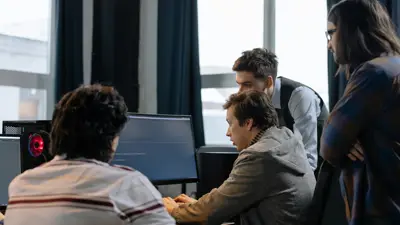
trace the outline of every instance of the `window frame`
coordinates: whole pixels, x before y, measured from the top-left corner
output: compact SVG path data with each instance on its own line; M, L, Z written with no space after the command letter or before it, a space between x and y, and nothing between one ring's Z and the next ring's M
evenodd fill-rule
M14 70L0 69L0 84L3 86L9 86L21 88L42 90L46 90L46 104L45 102L46 110L46 118L50 118L53 111L55 98L54 96L55 92L55 82L54 78L55 66L55 61L56 33L56 20L55 22L56 14L56 8L55 0L50 0L50 25L49 50L48 69L49 73L36 73Z
M273 51L275 50L275 0L264 0L264 11L263 34L264 32L263 39L263 47ZM238 86L233 78L235 73L230 72L228 73L202 74L201 75L202 89L213 88L233 88Z
M263 23L263 47L272 50L270 51L275 51L275 0L264 0L263 17L264 18ZM238 86L235 79L234 80L235 74L232 70L232 72L220 73L213 73L201 74L202 90L205 89L216 88L214 89L233 88L237 88ZM217 145L230 146L230 144L228 143L221 144L222 142L218 144L214 143L207 143L207 137L206 139L206 145ZM203 120L208 117L203 115ZM203 128L206 129L206 127Z

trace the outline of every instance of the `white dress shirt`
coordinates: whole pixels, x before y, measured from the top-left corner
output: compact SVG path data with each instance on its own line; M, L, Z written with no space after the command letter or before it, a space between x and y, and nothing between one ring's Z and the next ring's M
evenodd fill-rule
M9 202L5 217L5 224L11 225L28 224L53 225L93 224L98 225L145 225L149 224L156 225L175 225L175 221L167 212L162 202L161 195L145 176L139 172L126 167L112 166L108 164L94 160L83 159L75 160L64 160L60 157L55 157L55 159L39 167L26 171L14 179L9 186Z
M320 104L320 100L313 90L304 86L302 86L295 89L292 93L289 100L288 104L288 108L292 117L293 117L294 121L293 129L294 133L299 132L302 138L302 139L309 163L312 169L315 170L317 166L318 154L317 119L321 112L319 104ZM281 81L278 77L275 83L273 96L272 97L272 102L275 108L281 109Z

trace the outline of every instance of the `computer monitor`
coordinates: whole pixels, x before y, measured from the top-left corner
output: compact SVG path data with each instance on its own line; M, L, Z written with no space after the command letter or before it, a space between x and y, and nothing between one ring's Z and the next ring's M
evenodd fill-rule
M2 210L4 206L8 204L8 189L9 185L13 179L21 173L21 165L20 142L20 137L7 136L1 135L0 138L0 210Z
M153 184L157 185L168 184L197 182L198 178L195 153L194 140L191 120L191 116L130 114L125 128L121 133L119 143L114 158L111 163L132 167L147 176Z

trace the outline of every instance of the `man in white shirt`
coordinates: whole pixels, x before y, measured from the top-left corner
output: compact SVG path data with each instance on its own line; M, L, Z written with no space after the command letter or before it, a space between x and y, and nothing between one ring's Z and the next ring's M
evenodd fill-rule
M260 48L255 49L243 52L241 57L238 58L233 65L233 69L236 73L236 81L241 91L252 89L263 91L269 95L278 114L280 126L285 126L295 133L297 132L301 134L302 139L310 166L315 171L319 164L318 159L319 139L324 123L328 116L328 111L322 99L317 93L307 86L295 81L282 77L277 77L277 69L278 63L276 55L272 52L266 49Z
M127 167L115 166L109 164L118 145L119 134L122 130L127 120L127 107L121 95L114 88L98 85L90 85L81 87L65 95L57 105L53 115L51 135L50 153L55 156L53 160L18 176L12 181L9 187L9 201L5 217L5 224L12 225L28 224L55 225L87 224L106 225L128 224L135 225L149 224L156 225L175 225L175 221L164 208L160 194L145 176L139 172Z

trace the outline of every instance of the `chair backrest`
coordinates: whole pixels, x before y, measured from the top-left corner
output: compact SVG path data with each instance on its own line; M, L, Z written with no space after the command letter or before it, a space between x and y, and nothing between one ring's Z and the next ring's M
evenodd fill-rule
M199 181L197 185L197 190L196 197L199 198L213 189L218 187L228 178L233 166L234 162L238 156L237 150L232 146L204 146L199 148L197 152L197 160L199 176Z

